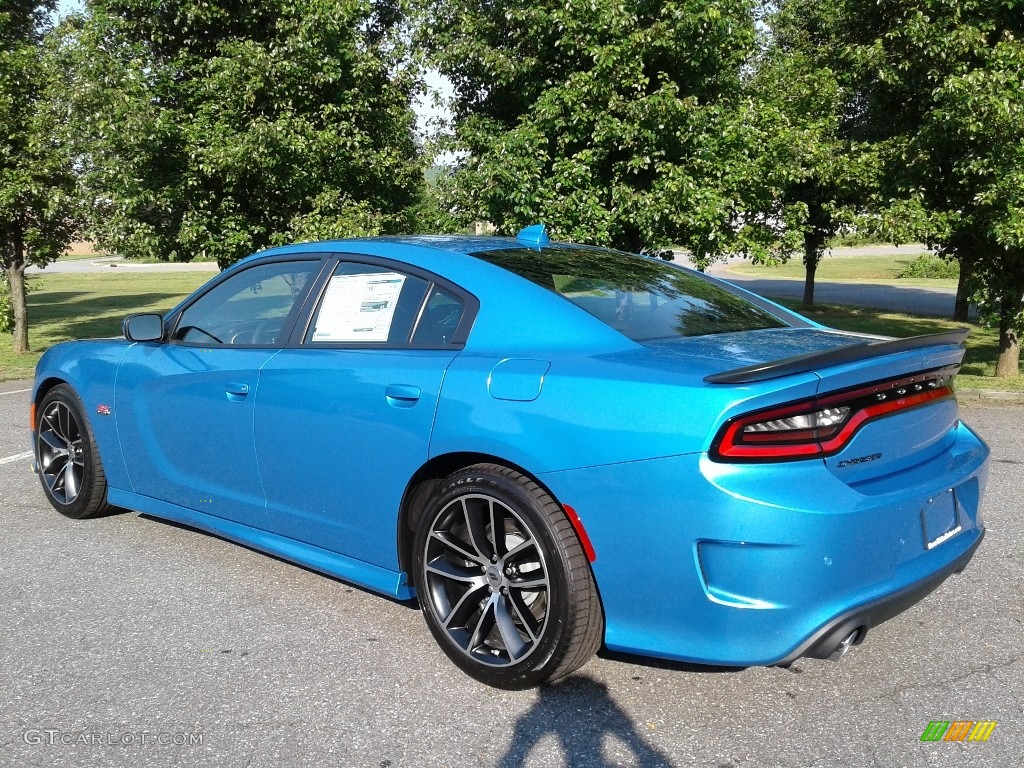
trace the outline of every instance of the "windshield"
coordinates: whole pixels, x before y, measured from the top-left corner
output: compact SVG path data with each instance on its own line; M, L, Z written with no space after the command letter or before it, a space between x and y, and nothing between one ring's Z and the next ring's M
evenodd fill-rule
M471 255L510 271L559 294L632 340L639 342L680 337L784 327L789 325L765 309L705 279L659 260L606 249L555 246L539 250L530 248L482 251Z

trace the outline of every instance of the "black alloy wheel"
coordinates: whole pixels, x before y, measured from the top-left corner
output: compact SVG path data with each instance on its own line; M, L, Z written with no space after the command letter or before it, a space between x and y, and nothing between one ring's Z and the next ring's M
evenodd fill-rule
M509 689L526 688L567 675L587 662L600 646L603 633L603 615L590 567L578 538L560 506L532 480L512 470L495 465L480 464L455 473L440 484L431 497L418 527L415 546L415 579L420 604L430 630L449 658L469 675L486 684Z
M37 467L44 491L52 506L63 515L76 519L93 517L107 511L107 483L94 439L79 400L72 388L65 384L59 384L48 392L37 409L35 452Z

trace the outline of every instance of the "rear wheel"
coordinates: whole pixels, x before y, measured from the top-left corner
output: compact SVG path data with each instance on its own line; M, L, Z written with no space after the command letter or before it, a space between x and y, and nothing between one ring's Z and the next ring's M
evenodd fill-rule
M39 474L45 494L53 507L63 515L77 520L92 517L107 511L107 484L96 445L79 399L72 388L65 384L59 384L47 393L37 411L35 454Z
M418 598L428 627L448 657L469 675L486 684L509 689L526 688L567 675L584 664L601 647L603 615L589 564L577 537L560 506L535 483L515 471L495 465L481 464L459 471L440 484L431 497L418 526L415 545L415 575Z

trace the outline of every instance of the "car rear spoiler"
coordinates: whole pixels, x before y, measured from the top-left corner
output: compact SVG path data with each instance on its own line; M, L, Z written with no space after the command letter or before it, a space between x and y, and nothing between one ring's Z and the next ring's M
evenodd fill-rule
M968 327L951 331L890 340L868 341L843 347L784 358L774 361L748 366L706 376L703 381L715 384L740 384L758 382L797 373L808 372L818 368L880 357L887 355L945 345L961 346L969 333Z

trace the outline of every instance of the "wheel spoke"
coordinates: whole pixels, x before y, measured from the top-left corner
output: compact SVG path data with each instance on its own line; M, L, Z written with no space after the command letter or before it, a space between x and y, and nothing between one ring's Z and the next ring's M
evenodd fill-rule
M464 628L468 619L476 609L483 610L482 606L486 598L485 591L487 586L481 585L466 591L444 619L443 624L447 630Z
M41 431L38 438L50 449L57 454L66 454L68 451L67 444L52 430Z
M515 660L521 656L527 648L527 644L523 640L516 627L509 609L509 602L506 598L502 597L494 603L494 611L497 628L511 660Z
M542 624L533 614L523 599L522 593L515 589L509 589L508 601L514 610L519 619L519 621L529 636L531 642L536 642Z
M465 498L461 499L467 529L469 533L472 545L476 550L482 562L489 561L494 551L489 551L488 540L486 535L485 524L482 515L471 512L467 506Z
M48 428L48 432L54 436L64 444L67 443L62 434L58 416L59 412L55 406L43 415L43 421Z
M524 552L531 548L535 548L536 544L533 538L530 537L516 546L504 556L505 563L511 561L520 556ZM525 530L522 533L527 534Z
M488 499L490 526L492 551L497 558L503 558L507 550L505 539L505 518L504 514L495 503L493 499Z
M448 531L442 531L434 530L430 535L432 539L439 541L443 545L460 556L466 559L482 565L486 564L487 560L479 555L469 551L471 546L454 536Z
M71 503L77 496L80 489L80 478L77 473L73 462L67 462L64 471L65 481L64 479L65 503Z
M57 413L58 421L60 428L60 436L64 439L66 443L70 444L73 438L72 431L72 427L73 421L69 409L61 404L58 404Z
M496 600L496 596L492 594L482 609L476 625L470 637L467 649L471 654L481 648L494 626L495 622L494 612Z
M438 575L445 579L459 582L472 584L476 586L486 586L486 581L477 568L472 570L456 565L442 556L434 559L425 566L427 571Z
M532 578L517 579L510 582L512 588L519 590L528 590L541 588L545 589L549 586L546 578L542 572L539 576Z
M54 456L47 465L43 467L43 477L47 484L47 487L52 491L61 490L58 486L64 472L68 463L66 454L62 455Z

